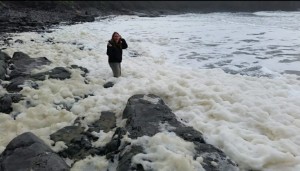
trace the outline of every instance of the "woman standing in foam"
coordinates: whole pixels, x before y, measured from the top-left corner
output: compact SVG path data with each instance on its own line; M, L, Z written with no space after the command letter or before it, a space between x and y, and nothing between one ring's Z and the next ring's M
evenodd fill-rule
M125 39L122 38L119 33L115 32L114 32L111 39L108 43L107 46L107 50L106 54L108 55L109 64L113 72L114 77L118 77L121 76L121 70L122 54L122 50L127 48L128 46L125 40Z

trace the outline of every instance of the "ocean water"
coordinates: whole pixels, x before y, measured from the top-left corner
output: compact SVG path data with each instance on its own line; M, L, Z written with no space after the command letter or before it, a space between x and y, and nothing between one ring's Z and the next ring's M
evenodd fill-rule
M285 171L300 171L300 82L299 78L300 66L300 12L279 12L187 14L153 18L132 16L111 16L107 18L99 18L93 23L81 23L70 26L62 25L53 29L53 33L36 33L30 32L14 34L9 47L2 47L11 57L15 51L21 51L33 57L46 57L54 63L44 67L43 71L58 66L68 66L75 64L85 67L90 71L87 77L89 84L85 84L80 71L72 71L72 78L64 81L51 79L38 82L40 88L36 90L25 86L21 92L25 96L25 100L13 104L14 111L9 115L0 113L0 153L4 150L9 141L23 132L30 131L36 134L56 151L66 148L63 142L52 145L49 135L66 126L71 125L78 116L85 116L85 123L88 124L98 119L103 111L111 111L116 113L118 126L124 126L125 122L121 117L129 96L140 93L151 93L160 96L178 117L186 124L202 132L206 141L222 150L239 165L240 170ZM141 144L145 148L146 154L134 156L133 162L142 164L145 168L167 171L202 171L201 158L193 159L194 148L193 144L186 142L170 132L163 131L152 137L143 136L135 140L126 139L132 143ZM106 45L114 31L118 31L127 41L129 46L124 52L122 66L122 77L114 78L108 64ZM66 159L73 171L115 170L117 163L112 163L101 156L90 157L76 162ZM97 147L105 145L113 135L113 131L106 133L95 133L100 139L92 145ZM69 104L73 107L68 111L57 105L61 102ZM106 89L102 85L109 81L115 82L114 87ZM75 102L74 97L82 97L87 94L95 94ZM24 40L23 44L13 42L18 39ZM1 86L0 91L1 95L7 93ZM31 101L32 107L26 105L26 100ZM55 43L47 42L51 38ZM15 121L12 115L17 115ZM146 160L151 159L151 164Z

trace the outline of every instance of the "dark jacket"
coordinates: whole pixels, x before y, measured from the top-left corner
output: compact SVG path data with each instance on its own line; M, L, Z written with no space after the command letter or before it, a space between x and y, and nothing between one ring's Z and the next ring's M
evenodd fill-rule
M122 49L126 49L128 46L125 40L125 39L122 38L121 41L122 42L118 44L110 40L109 42L108 40L107 50L106 54L107 54L109 58L108 59L109 62L118 62L118 63L122 62Z

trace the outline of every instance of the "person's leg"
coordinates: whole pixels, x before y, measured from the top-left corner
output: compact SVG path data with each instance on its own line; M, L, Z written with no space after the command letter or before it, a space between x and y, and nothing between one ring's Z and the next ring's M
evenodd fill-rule
M121 76L121 63L119 63L119 76Z
M119 63L109 63L110 66L113 72L114 77L119 77L120 75L120 68Z

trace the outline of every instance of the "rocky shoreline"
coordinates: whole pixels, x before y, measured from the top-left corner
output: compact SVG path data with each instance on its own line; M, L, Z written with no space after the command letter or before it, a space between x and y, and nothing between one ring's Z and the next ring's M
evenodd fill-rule
M67 148L58 152L55 152L33 133L29 132L24 133L14 138L0 155L0 170L6 171L17 170L59 170L63 171L70 170L76 161L84 159L88 156L104 156L109 161L113 163L119 163L116 170L121 171L128 170L147 170L140 164L134 164L131 159L136 155L145 153L144 148L145 147L126 141L125 135L130 134L130 138L134 140L145 135L151 137L156 135L161 132L161 124L171 126L169 132L174 132L179 137L194 144L196 152L193 158L199 160L206 170L225 170L224 169L238 170L237 165L220 150L211 145L205 143L201 133L177 121L176 117L160 97L153 95L134 95L129 99L126 107L123 113L123 119L127 119L126 127L116 127L116 119L115 114L109 111L101 111L100 119L89 125L87 131L81 124L85 118L77 118L72 125L65 127L50 135L50 139L55 142L64 142ZM81 70L82 77L86 76L88 69L75 65L64 67L58 66L48 71L32 74L31 71L45 65L53 63L45 57L33 58L22 52L15 52L12 57L0 50L0 68L1 86L6 89L7 93L0 97L0 113L11 115L15 120L20 114L13 111L12 104L24 100L20 92L25 86L39 90L39 85L36 81L42 81L46 79L56 79L65 80L71 77L71 70ZM3 44L9 45L11 39L9 33L25 32L29 31L46 32L51 28L63 22L67 24L73 24L77 22L92 22L101 14L89 13L85 11L75 12L71 10L67 12L56 12L50 11L22 9L17 11L11 10L7 10L4 17L0 18L1 37ZM108 132L113 130L114 134L109 142L102 147L93 147L92 143L100 139L92 133L101 131ZM121 12L134 15L155 17L160 15L157 13L137 13L125 11ZM52 104L58 106L63 109L69 110L73 107L66 104ZM76 97L75 102L93 95L87 94L83 97ZM112 82L108 82L102 87L109 88L114 86ZM73 160L74 163L70 165L65 162L66 158ZM29 99L26 102L28 108L32 105ZM22 43L22 40L16 40L16 43ZM89 84L88 80L85 80L85 84ZM18 166L14 163L18 160Z
M88 130L82 125L85 117L78 117L72 125L65 127L50 135L50 139L54 142L53 146L58 142L63 142L67 148L56 153L32 132L26 132L14 138L7 146L0 156L0 171L25 170L39 170L48 171L52 170L63 171L70 170L71 167L65 161L66 158L76 161L84 159L88 156L105 156L107 160L113 163L118 163L116 171L147 170L140 164L133 163L132 158L139 154L145 154L144 147L126 140L125 135L134 140L144 136L153 137L162 134L174 133L181 139L194 144L195 148L195 153L193 157L198 162L207 170L223 171L226 170L238 171L237 165L220 150L204 141L201 133L177 120L176 116L160 97L152 94L136 94L129 98L126 106L123 112L122 118L127 120L125 127L117 127L115 113L108 111L101 111L100 119L88 125ZM81 70L81 76L85 78L89 70L80 66L72 65L68 67L62 67L58 66L48 71L32 74L32 70L51 63L46 57L32 58L26 54L21 52L15 52L12 57L3 52L0 52L0 59L1 69L0 75L1 79L9 83L7 84L1 83L2 87L6 89L8 93L0 98L0 112L4 114L8 114L15 118L23 114L12 114L12 103L17 103L22 100L22 94L18 93L25 87L39 89L39 85L37 81L42 81L46 79L54 79L65 80L71 78L71 69ZM114 133L110 141L101 147L94 147L92 144L100 138L93 133L98 133L101 131L106 132L113 131ZM87 94L83 97L76 97L70 107L66 104L53 104L69 111L75 103L82 99L87 98L94 94ZM26 103L28 108L33 104L27 99ZM88 80L85 80L85 84L89 84ZM17 166L14 161L18 161Z
M160 97L152 94L136 94L129 98L126 106L122 114L123 119L127 119L125 127L117 127L115 113L108 111L101 111L100 119L90 124L86 130L81 124L85 118L78 118L69 126L65 127L50 135L50 139L55 143L59 142L63 142L67 148L56 153L40 139L33 134L29 132L24 133L14 138L0 155L0 171L23 170L70 170L73 164L69 165L65 162L66 158L71 159L75 162L83 159L90 155L93 156L104 156L108 161L118 163L116 170L121 171L128 170L147 170L140 164L133 163L132 158L137 155L146 153L144 147L128 141L123 137L128 134L131 139L135 140L143 136L155 137L163 131L175 133L177 137L193 144L195 148L195 152L193 159L199 161L205 170L223 171L226 170L239 170L237 164L219 149L205 142L201 133L177 120L176 116ZM23 100L20 91L27 86L35 89L39 89L38 81L42 81L46 79L58 79L62 80L69 79L71 75L71 70L80 70L84 78L88 72L88 69L75 65L65 67L57 66L49 71L31 74L32 70L43 65L48 65L52 62L47 57L33 58L22 52L15 52L12 57L2 52L0 47L0 73L1 85L8 93L0 97L0 112L4 114L12 114L12 104ZM95 17L108 15L109 11L100 11L95 8L82 8L81 10L70 8L67 10L43 10L38 8L34 10L28 7L16 9L1 4L0 9L4 11L0 17L0 37L3 43L9 46L10 37L10 33L33 31L40 32L48 32L50 28L57 26L62 22L69 24L73 24L77 22L93 22ZM92 133L101 131L106 132L113 131L114 133L109 142L102 147L93 147L92 143L100 139ZM126 14L156 17L163 13L157 12L135 12L122 9L117 14ZM64 109L69 110L73 107L68 104L52 104ZM86 94L85 96L74 99L74 104L83 99L93 95L94 94ZM103 85L106 88L114 87L113 83L109 82ZM32 105L29 99L26 103L28 108ZM13 114L14 119L20 114ZM89 84L88 80L85 80L85 84ZM18 164L14 163L18 160Z
M106 16L111 14L116 15L120 15L124 14L128 15L132 15L156 17L162 14L177 14L193 12L199 13L216 12L244 12L267 11L277 10L286 11L300 11L300 3L295 1L275 2L268 1L252 2L250 1L246 2L234 2L218 1L214 2L180 1L144 1L140 2L136 1L113 1L109 2L85 1L25 1L21 2L17 1L0 1L0 38L6 37L2 34L9 33L35 31L41 32L48 31L48 28L58 25L61 21L67 24L73 24L77 22L92 22L98 16Z
M67 10L63 12L59 11L38 10L27 8L20 9L4 9L2 14L0 16L0 38L5 40L8 36L8 34L12 33L25 32L33 31L40 32L49 32L49 28L57 26L62 22L69 24L73 24L77 22L91 22L95 21L95 17L98 15L89 15L82 12L75 11L71 10Z

